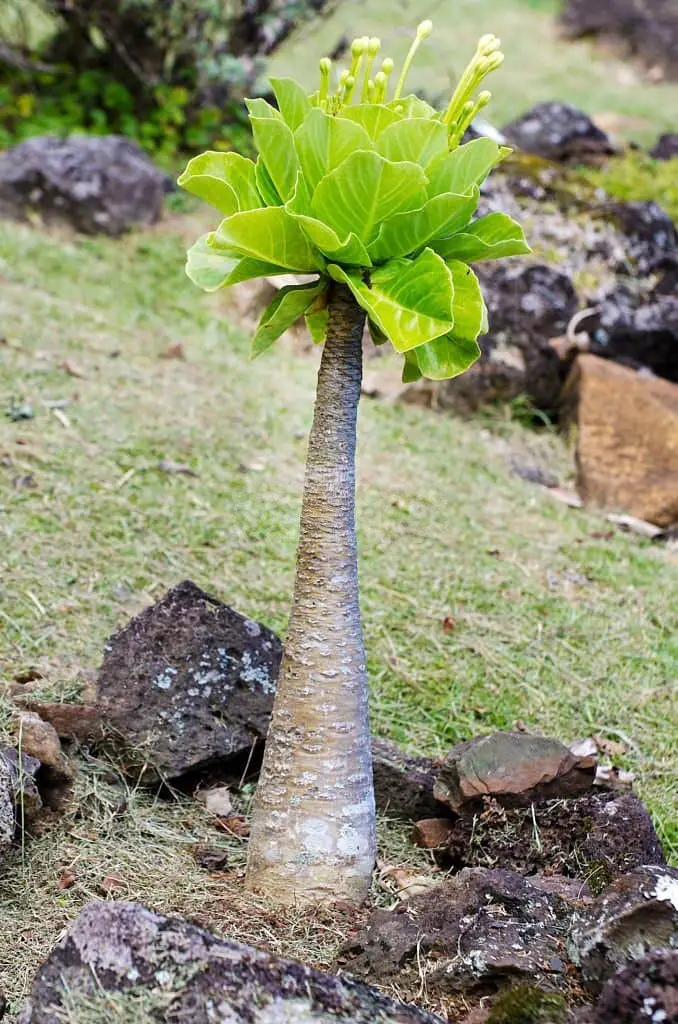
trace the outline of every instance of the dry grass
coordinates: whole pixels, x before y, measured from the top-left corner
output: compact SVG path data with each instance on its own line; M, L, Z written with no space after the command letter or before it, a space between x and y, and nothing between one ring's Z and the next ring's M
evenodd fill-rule
M0 730L11 732L16 676L33 669L43 677L22 688L63 700L78 694L98 663L105 639L120 623L185 576L279 631L285 627L291 589L305 439L311 415L315 366L283 345L253 365L246 361L247 343L223 297L200 297L183 278L180 231L194 227L172 223L163 230L112 242L0 224L0 551ZM360 422L359 509L362 596L375 729L418 751L439 754L460 738L524 721L527 727L567 739L596 732L628 736L628 752L618 760L634 771L669 853L676 857L678 567L650 542L609 532L603 517L564 508L510 472L509 458L542 463L567 477L569 453L552 433L530 434L508 417L467 423L415 409L365 400ZM102 763L82 759L75 803L5 862L0 887L0 956L0 981L16 1009L41 958L86 901L101 896L105 877L120 876L118 895L192 918L227 935L324 967L333 964L347 933L360 922L340 912L304 915L274 912L242 895L243 841L221 835L196 801L131 791ZM382 823L382 859L427 871L431 860L410 846L404 828ZM226 874L211 877L193 858L196 843L221 846L230 854ZM191 465L198 477L163 473L156 467L165 458ZM184 343L187 361L160 359L168 344ZM31 405L34 418L12 422L4 412ZM58 888L66 868L76 876L72 888ZM375 889L374 901L389 904L389 890Z

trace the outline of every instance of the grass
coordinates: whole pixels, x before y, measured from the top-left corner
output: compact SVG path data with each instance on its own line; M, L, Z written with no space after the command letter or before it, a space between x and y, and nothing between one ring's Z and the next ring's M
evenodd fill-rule
M247 361L247 341L226 298L194 292L182 273L183 232L192 238L201 228L192 218L175 218L167 227L117 241L95 240L5 223L0 228L0 646L0 731L11 732L16 676L39 673L35 693L68 700L88 682L109 633L183 577L189 577L233 606L282 632L289 609L306 436L312 413L315 361L285 342L253 365ZM550 431L534 434L502 416L469 423L422 410L364 399L361 410L358 499L362 594L375 730L417 751L440 755L459 739L522 721L527 728L568 739L600 732L627 744L621 763L633 770L670 856L678 863L677 676L678 568L660 548L610 529L601 515L564 508L510 472L509 458L540 462L567 477L571 457ZM41 958L86 900L102 895L102 880L114 873L123 879L114 894L184 914L224 933L324 967L333 963L350 922L331 916L277 915L241 894L244 841L220 835L199 804L183 796L169 802L126 788L105 763L83 759L72 810L46 823L4 866L0 889L0 933L16 937L0 949L0 981L17 1007ZM429 864L428 857L408 845L406 831L382 822L382 858L392 863ZM196 842L228 849L227 874L210 876L192 858ZM160 472L161 458L190 465L198 477ZM160 358L178 341L185 347L186 361ZM23 407L34 416L12 423L4 411ZM58 888L65 869L77 876L72 888Z
M419 51L409 80L413 88L424 90L430 98L446 97L473 52L479 35L492 31L501 38L506 56L505 66L490 79L493 101L486 114L492 122L500 127L535 103L550 100L569 101L592 115L601 115L622 138L651 143L659 132L673 130L678 102L678 83L652 84L645 79L640 68L587 41L564 42L557 23L558 0L410 0L396 5L387 0L342 0L328 15L303 26L273 56L268 70L274 75L293 74L309 86L316 85L317 61L310 58L332 52L343 34L350 38L365 33L382 37L385 51L400 63L407 52L415 26L424 18L432 18L435 28L432 38Z

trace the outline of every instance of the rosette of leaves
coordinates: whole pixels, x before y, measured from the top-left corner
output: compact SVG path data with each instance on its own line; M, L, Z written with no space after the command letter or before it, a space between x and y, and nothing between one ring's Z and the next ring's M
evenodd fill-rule
M380 41L363 37L352 44L352 63L331 87L331 61L321 60L320 89L310 96L290 78L271 81L278 106L257 98L248 105L257 157L254 162L234 153L206 153L190 162L179 183L218 209L224 218L214 232L200 238L188 253L187 272L207 292L263 275L303 274L305 282L282 287L263 315L253 340L253 355L261 353L303 315L314 340L323 346L313 423L309 437L294 595L264 759L253 806L246 884L280 903L362 900L368 892L375 859L375 816L368 713L366 661L360 621L355 523L355 447L365 319L377 344L389 341L404 357L404 379L451 377L466 370L479 355L477 336L488 327L485 305L471 262L528 252L521 228L502 213L474 219L482 181L507 151L486 137L460 146L465 127L490 97L477 86L503 60L496 37L485 36L442 114L415 96L403 96L404 83L414 52L432 28L427 21L421 26L393 93L389 96L390 59L371 77Z
M315 342L323 343L327 338L328 296L332 281L345 284L367 316L372 337L378 345L388 340L404 357L404 380L452 378L465 370L480 356L477 337L488 329L486 306L471 263L530 252L520 226L502 212L474 219L481 183L510 150L485 137L459 146L462 133L490 94L469 98L481 79L502 61L497 40L490 36L482 38L478 51L446 112L440 112L413 94L401 98L402 82L389 100L388 81L393 62L386 60L373 81L367 66L362 94L357 96L357 74L377 56L378 40L358 39L353 44L353 65L330 94L328 61L321 62L321 88L310 96L292 79L271 79L277 107L260 98L247 102L257 156L256 163L235 153L208 152L191 160L178 183L216 208L224 217L215 231L200 238L188 253L187 274L207 292L260 276L295 274L314 275L313 282L284 286L263 314L252 344L253 356L265 350L303 315ZM419 29L417 41L426 36L428 23Z

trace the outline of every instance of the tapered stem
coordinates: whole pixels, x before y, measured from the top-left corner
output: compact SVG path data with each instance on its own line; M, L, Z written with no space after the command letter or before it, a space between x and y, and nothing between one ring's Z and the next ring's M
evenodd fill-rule
M375 860L375 817L367 699L365 658L359 609L355 520L355 459L357 410L361 386L364 313L344 286L334 285L330 301L328 334L320 365L314 418L309 440L294 598L262 771L254 803L246 884L277 902L361 901L367 895Z

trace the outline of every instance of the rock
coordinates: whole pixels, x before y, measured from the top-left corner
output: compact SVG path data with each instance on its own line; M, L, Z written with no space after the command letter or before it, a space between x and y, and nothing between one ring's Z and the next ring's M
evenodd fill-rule
M675 268L678 263L678 233L670 216L660 205L653 201L612 202L607 208L606 215L618 225L626 240L623 262L618 266L617 270L627 275L630 269L641 275L647 275L667 264Z
M649 865L637 869L619 878L606 888L594 903L578 911L574 916L569 941L570 958L580 967L584 980L595 988L632 961L643 958L654 949L678 948L678 870L666 867Z
M394 817L412 821L422 818L438 816L446 810L434 799L433 790L436 762L431 758L411 756L403 752L396 744L380 739L372 739L372 756L376 807L381 812Z
M47 703L38 701L28 697L15 698L16 702L24 709L35 713L45 722L49 723L55 730L60 739L86 742L101 738L102 726L100 712L94 705L86 704Z
M0 760L0 860L11 847L15 831L15 822L14 799L15 789L12 768L9 762L3 756Z
M36 976L29 1001L19 1015L20 1024L55 1024L60 1019L79 1020L110 1017L110 994L115 992L115 1005L121 1019L138 1019L166 1022L189 1020L194 1024L293 1024L332 1024L343 1021L357 1024L442 1024L440 1018L389 999L371 988L217 937L185 921L164 917L132 903L100 901L87 905L62 941L58 943Z
M199 794L200 800L204 803L207 813L211 814L217 817L228 818L233 812L233 808L231 800L230 791L227 787L217 787L217 788L206 790Z
M678 133L666 133L659 136L649 155L655 159L662 160L668 160L678 158Z
M414 841L417 846L426 849L434 849L444 846L448 843L454 827L452 821L448 818L429 818L416 821L414 828Z
M647 368L658 376L678 382L678 297L674 295L663 295L656 292L645 298L635 295L628 287L620 286L603 298L597 315L592 318L589 328L591 338L590 353L622 363L634 369Z
M593 1024L665 1024L678 1024L678 951L661 950L635 961L612 977L605 985L593 1014Z
M597 891L619 876L645 864L666 864L662 849L649 815L642 803L633 793L591 791L574 798L549 800L526 808L503 808L494 800L485 800L485 809L471 817L465 816L452 823L445 845L436 851L436 860L444 868L489 867L499 863L506 869L531 876L536 872L548 872L551 877L575 880L572 892L583 894L582 883Z
M678 384L631 370L610 361L588 354L579 356L564 389L561 404L561 418L564 423L577 425L577 487L584 501L617 511L625 511L636 517L663 527L669 527L678 522Z
M549 343L550 339L563 335L579 304L570 276L544 264L507 263L481 264L476 269L481 280L489 312L490 333L481 339L482 357L467 373L434 386L437 407L468 415L489 404L509 401L526 394L539 409L553 410L567 373L567 366ZM430 387L430 382L422 382L406 393L408 402L419 391Z
M615 152L615 148L606 134L594 124L588 115L570 104L552 101L537 104L523 115L503 127L502 132L509 142L525 151L553 161L578 163L597 162Z
M472 992L479 989L495 989L519 979L546 979L554 985L564 972L564 936L566 927L559 898L541 891L519 876L504 870L466 869L425 894L411 897L394 911L377 910L371 915L367 928L356 937L353 949L361 954L349 964L349 971L368 972L380 978L405 971L408 964L416 966L418 956L430 956L437 966L426 974L428 992Z
M64 757L58 735L53 726L43 720L33 712L24 711L20 714L19 725L19 732L21 751L40 761L42 765L55 768L63 766Z
M577 758L562 742L544 737L521 732L497 732L487 736L480 736L455 746L445 758L434 785L435 798L456 813L473 809L481 804L482 798L490 796L506 806L523 806L556 796L566 797L589 790L595 778L595 760L589 757Z
M621 45L627 54L639 56L652 67L658 67L664 74L674 77L678 75L678 11L673 0L596 0L595 4L587 0L567 0L562 16L564 26L571 37L600 35Z
M135 225L155 223L161 216L166 178L149 160L135 142L118 136L75 136L66 139L44 136L29 139L0 154L0 217L25 218L37 212L46 222L65 222L77 230L90 234L102 233L116 237Z
M19 823L30 821L37 816L43 805L36 779L41 766L39 760L22 752L20 761L18 751L10 747L2 747L0 751L0 761L9 765L13 799L16 817Z
M111 732L110 742L125 759L125 769L151 783L161 778L173 779L220 760L246 759L255 743L266 736L281 657L281 644L275 634L200 590L193 582L185 581L169 591L161 601L141 613L109 640L98 676L96 703Z

